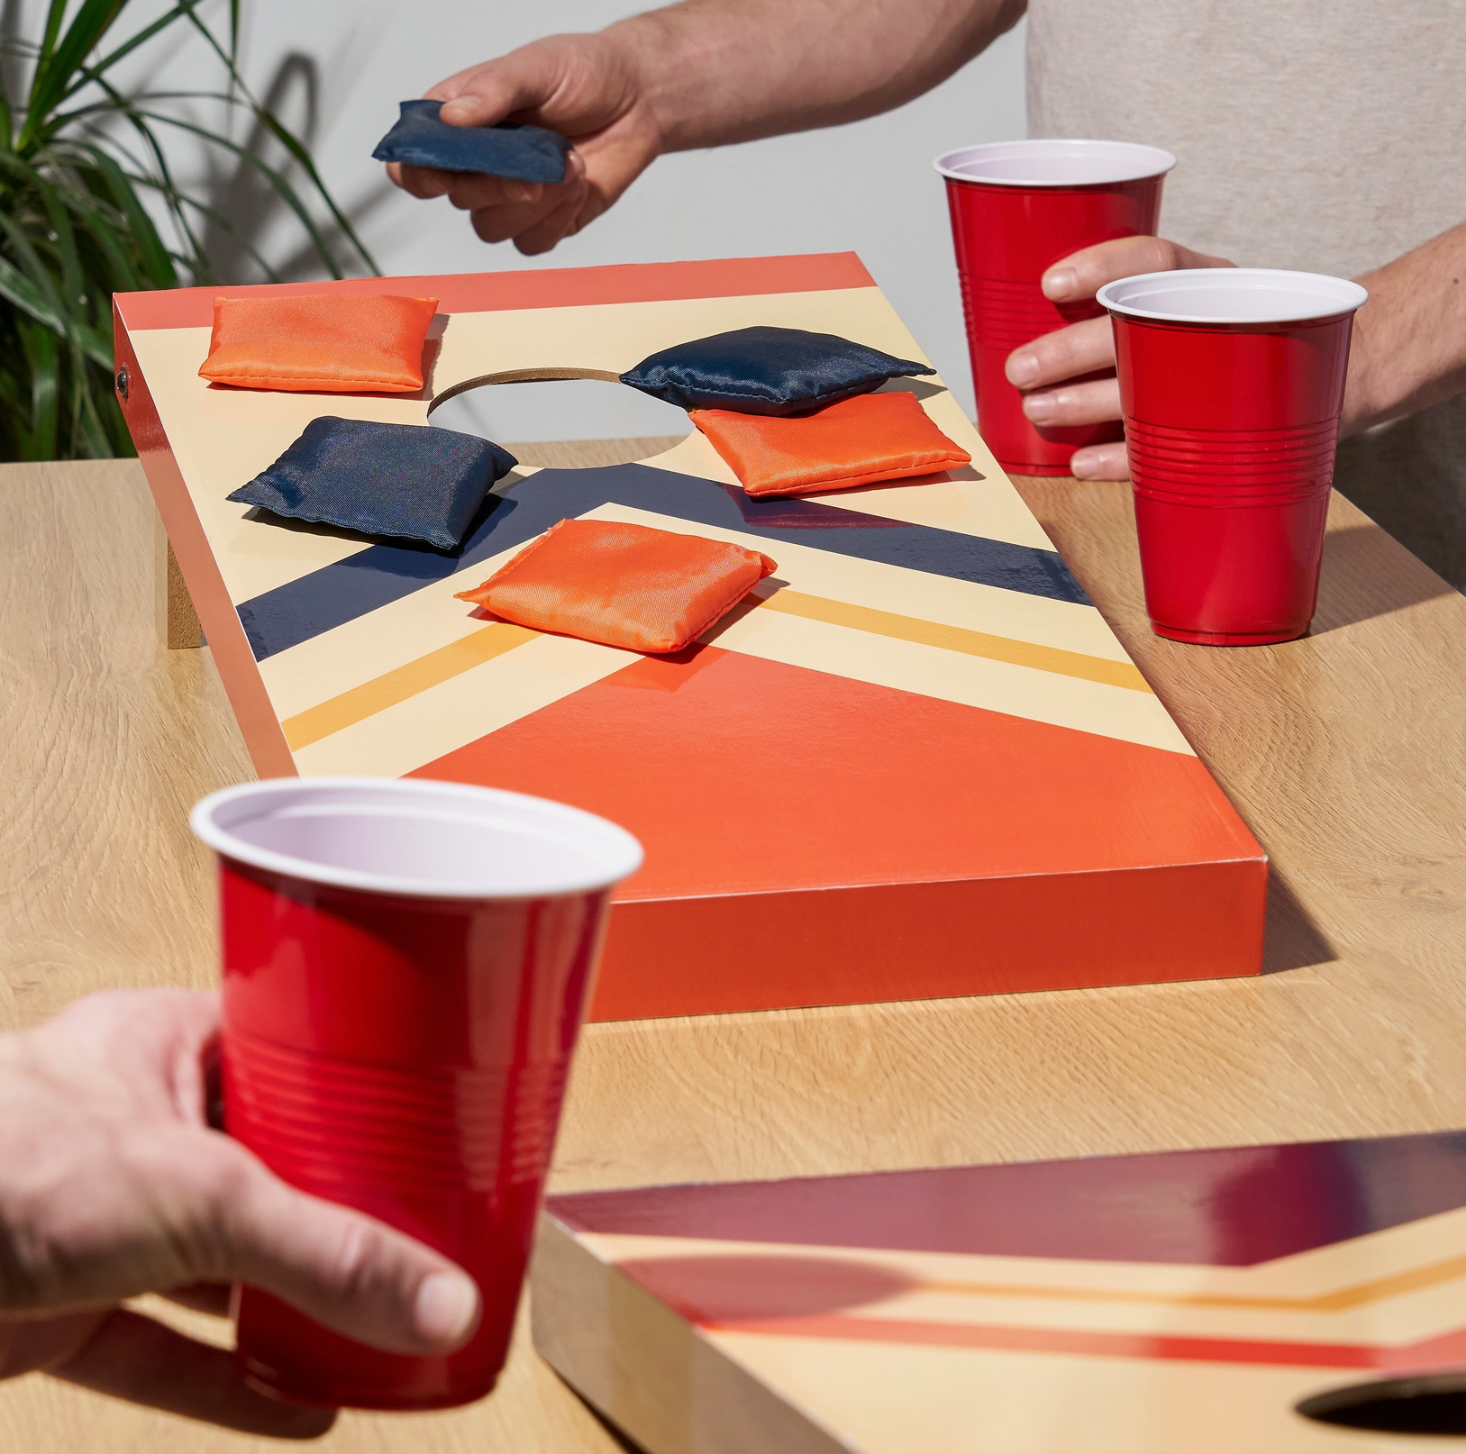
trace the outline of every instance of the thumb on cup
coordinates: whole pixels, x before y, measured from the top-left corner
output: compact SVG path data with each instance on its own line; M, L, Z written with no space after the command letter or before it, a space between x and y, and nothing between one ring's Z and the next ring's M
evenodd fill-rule
M419 1356L442 1355L463 1346L477 1327L482 1303L476 1283L460 1267L426 1246L364 1214L297 1191L280 1180L240 1147L242 1165L222 1217L223 1240L213 1275L222 1280L239 1281L273 1294L334 1331L387 1352Z

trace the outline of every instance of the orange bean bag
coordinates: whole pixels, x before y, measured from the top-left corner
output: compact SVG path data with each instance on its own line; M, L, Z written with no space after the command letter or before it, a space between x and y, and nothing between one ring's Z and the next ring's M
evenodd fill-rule
M925 475L970 463L971 457L934 425L913 394L903 391L857 395L811 413L786 418L720 410L693 410L689 417L734 471L748 496L797 495L835 491L861 485Z
M778 568L772 559L735 544L623 523L569 519L560 521L479 586L456 596L515 624L640 652L660 654L680 651L729 611L758 581Z
M331 293L255 298L216 297L209 355L198 374L211 382L249 388L288 391L413 393L423 388L422 358L426 335L436 309L438 299L387 295Z

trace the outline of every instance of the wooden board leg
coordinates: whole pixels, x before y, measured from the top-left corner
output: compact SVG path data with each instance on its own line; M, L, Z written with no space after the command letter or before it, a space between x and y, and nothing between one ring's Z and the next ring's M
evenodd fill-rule
M195 649L203 646L203 634L192 600L160 518L155 515L155 597L156 623L160 639L168 649Z

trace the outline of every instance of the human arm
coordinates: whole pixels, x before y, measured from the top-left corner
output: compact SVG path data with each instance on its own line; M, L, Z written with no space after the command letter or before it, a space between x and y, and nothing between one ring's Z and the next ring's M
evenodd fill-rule
M513 238L523 253L544 252L606 210L657 155L847 122L897 107L947 78L1019 19L1024 0L835 0L810 0L792 6L777 0L690 0L616 23L598 34L551 36L453 75L426 93L444 103L442 117L453 125L485 126L510 118L556 129L575 143L565 182L547 186L459 173L389 166L393 179L418 197L448 196L487 242Z
M1342 427L1343 435L1354 434L1429 407L1466 389L1466 223L1461 224L1358 279L1371 295L1355 316Z
M196 1414L201 1398L221 1422L260 1429L265 1401L236 1381L228 1364L118 1303L149 1291L168 1293L241 1281L271 1291L329 1327L392 1352L423 1354L448 1352L465 1342L478 1318L478 1294L470 1278L447 1259L368 1216L297 1192L275 1177L247 1150L207 1124L206 1085L217 1043L219 1011L216 995L155 991L92 995L29 1034L0 1036L0 1378L40 1369L114 1394L143 1389L149 1402ZM190 1378L209 1387L179 1387Z

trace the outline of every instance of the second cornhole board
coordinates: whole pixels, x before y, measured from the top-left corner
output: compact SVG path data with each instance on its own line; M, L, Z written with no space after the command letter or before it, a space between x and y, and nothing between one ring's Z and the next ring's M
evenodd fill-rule
M310 286L439 296L426 390L414 397L286 394L212 387L199 378L216 289L117 296L117 353L130 381L123 405L181 569L259 773L426 775L506 787L576 803L622 822L645 842L647 867L618 892L593 1017L607 1019L1240 975L1259 969L1267 860L939 380L904 381L943 430L973 454L973 467L931 480L798 500L752 500L699 433L653 461L601 469L516 471L456 556L271 521L226 500L322 413L426 425L431 400L478 376L513 370L622 371L655 349L730 328L767 323L833 333L917 359L922 352L853 254L639 267L360 281ZM560 517L626 520L745 543L780 565L752 600L677 658L651 658L491 621L456 599Z
M530 1293L536 1346L563 1378L650 1454L1267 1454L1400 1454L1424 1448L1466 1450L1466 1438L1424 1440L1316 1422L1298 1413L1298 1404L1354 1401L1365 1386L1466 1364L1466 1132L1391 1138L719 1185L677 1186L551 1197L542 1222Z

